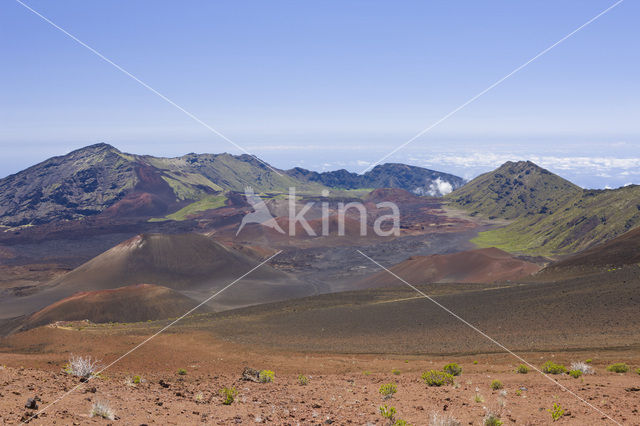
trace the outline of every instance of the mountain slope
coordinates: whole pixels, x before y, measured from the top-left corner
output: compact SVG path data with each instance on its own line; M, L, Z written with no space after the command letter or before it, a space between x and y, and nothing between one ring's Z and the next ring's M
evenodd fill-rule
M514 219L529 215L548 215L555 212L570 200L580 195L583 189L527 160L519 162L508 162L492 172L486 173L474 179L463 187L452 192L448 197L452 203L466 210L489 217L498 217L506 219Z
M114 247L52 282L50 286L60 289L65 289L72 292L101 290L134 284L151 283L175 289L186 289L214 281L220 282L237 278L255 266L255 261L236 251L228 248L203 235L191 233L170 235L158 234L146 234L137 236ZM284 275L266 266L252 274L252 278L279 278Z
M491 283L500 281L517 280L536 272L541 268L537 265L518 259L503 251L495 248L488 248L441 255L414 256L389 268L394 273L412 284L439 283L453 282L458 283ZM372 287L381 287L398 285L399 281L385 270L363 280L362 283Z
M21 330L28 329L58 321L69 321L88 320L95 323L116 322L137 322L178 317L191 309L199 303L169 288L147 284L140 284L115 289L77 293L71 296L56 302L29 316L22 324ZM207 306L202 306L200 313L211 311Z
M602 244L600 244L591 248L553 263L543 270L544 274L569 269L587 271L615 268L623 266L640 264L640 228L637 228Z
M105 144L98 144L73 152L61 157L55 157L15 174L0 180L0 225L14 226L44 223L55 219L66 220L97 214L117 201L133 190L138 182L134 163L121 156L118 151Z
M251 258L235 249L229 248L201 234L188 233L184 234L147 234L139 235L115 246L69 272L40 286L25 294L11 293L0 297L0 321L28 315L79 292L92 292L139 284L153 284L169 288L195 300L202 301L231 283L235 284L208 303L209 307L219 310L316 294L319 290L314 284L300 281L290 274L273 268L268 264L259 266L259 260Z
M287 172L277 171L250 155L210 154L189 154L174 158L162 158L144 155L126 154L107 144L96 144L72 152L66 155L52 158L13 175L0 179L0 227L15 227L81 219L89 216L100 215L113 219L132 218L148 219L162 217L186 209L173 218L180 220L189 212L211 209L225 205L227 191L243 192L249 185L257 193L284 193L294 186L298 194L320 194L329 187L342 189L392 187L403 188L419 194L440 195L463 184L462 178L421 168L396 164L381 165L362 176L342 170L320 174L302 169L295 169Z
M509 162L495 171L482 175L460 189L453 192L448 198L452 204L477 214L508 219L514 221L502 228L482 232L473 241L478 247L497 247L507 251L551 256L577 252L612 239L640 225L640 186L629 186L613 190L584 190L530 162L513 163Z
M295 168L287 171L287 174L301 180L318 183L331 187L346 189L369 188L400 188L418 195L442 196L462 186L465 181L460 177L415 166L393 163L378 165L371 170L361 175L342 170L319 173L300 168Z

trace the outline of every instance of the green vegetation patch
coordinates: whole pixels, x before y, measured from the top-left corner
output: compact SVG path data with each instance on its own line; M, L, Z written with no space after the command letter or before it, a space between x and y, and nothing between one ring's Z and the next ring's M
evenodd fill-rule
M542 369L544 373L557 375L558 374L563 374L567 371L565 366L564 366L560 364L556 364L552 361L548 361L543 364Z
M460 376L462 372L462 368L456 363L450 363L446 365L445 365L443 369L443 371L450 374L454 376Z
M607 371L618 373L625 373L629 371L629 368L627 364L623 363L615 363L607 367Z
M192 215L196 213L218 208L224 206L227 199L226 195L209 195L202 199L188 205L176 212L166 216L167 219L178 221L182 221L187 219L189 215Z
M441 386L454 383L454 375L441 371L431 370L423 373L421 377L425 382L429 386Z

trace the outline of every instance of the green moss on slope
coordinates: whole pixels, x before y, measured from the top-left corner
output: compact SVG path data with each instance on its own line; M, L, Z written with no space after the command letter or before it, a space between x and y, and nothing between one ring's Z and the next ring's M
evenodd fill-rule
M190 215L200 212L221 207L225 205L227 198L225 195L211 195L188 205L180 210L165 217L168 219L178 221L185 220Z
M630 186L614 190L586 190L578 197L571 200L551 215L526 216L505 227L480 233L473 241L480 247L497 247L507 251L544 255L565 254L579 251L614 238L640 225L640 186Z

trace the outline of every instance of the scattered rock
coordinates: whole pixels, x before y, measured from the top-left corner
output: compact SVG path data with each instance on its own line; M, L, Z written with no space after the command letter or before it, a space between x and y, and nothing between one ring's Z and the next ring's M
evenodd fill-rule
M259 371L249 367L245 367L242 373L242 375L241 379L247 381L259 382Z
M34 398L28 398L28 399L25 405L26 408L35 410L36 409L38 408L36 397Z

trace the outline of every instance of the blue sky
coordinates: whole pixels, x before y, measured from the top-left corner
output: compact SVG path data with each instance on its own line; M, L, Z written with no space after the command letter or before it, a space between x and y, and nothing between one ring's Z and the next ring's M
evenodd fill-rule
M614 3L602 0L516 2L512 1L472 1L394 2L386 1L264 2L74 1L56 2L32 0L29 5L258 156L280 168L301 166L317 170L344 168L358 172L553 43ZM640 183L639 56L639 2L628 0L388 160L443 170L470 178L507 160L531 159L581 185L600 187ZM0 5L1 92L0 113L0 177L50 157L96 142L107 142L127 152L171 156L194 152L241 152L85 49L15 2L8 0Z

